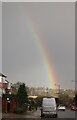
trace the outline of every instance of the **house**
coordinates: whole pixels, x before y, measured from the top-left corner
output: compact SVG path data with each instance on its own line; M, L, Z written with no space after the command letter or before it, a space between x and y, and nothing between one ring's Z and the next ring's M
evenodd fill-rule
M6 80L7 76L3 75L5 74L0 73L0 98L2 96L2 92L4 95L6 92L6 90L8 83Z

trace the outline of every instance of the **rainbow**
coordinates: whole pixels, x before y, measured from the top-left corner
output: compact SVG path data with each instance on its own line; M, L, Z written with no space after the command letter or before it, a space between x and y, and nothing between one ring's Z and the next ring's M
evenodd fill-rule
M36 29L36 27L35 27L31 18L28 13L27 15L26 13L26 17L25 14L22 10L23 18L25 15L25 19L27 19L28 26L30 30L33 37L34 37L34 41L36 46L39 51L39 53L40 53L42 58L40 59L43 59L44 66L48 77L47 81L49 81L50 88L53 89L57 89L58 83L57 85L56 75L54 73L53 69L51 65L51 63L49 59L47 52L46 54L46 49L44 45L42 43L42 39L41 41L42 38L39 33Z

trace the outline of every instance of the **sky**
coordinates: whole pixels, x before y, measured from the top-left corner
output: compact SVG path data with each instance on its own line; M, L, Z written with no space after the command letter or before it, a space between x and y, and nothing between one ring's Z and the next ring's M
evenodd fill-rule
M59 84L61 88L66 89L74 89L75 85L75 83L71 81L75 79L75 3L43 3L45 2L39 3L30 3L32 2L26 3L27 2L24 3L3 3L2 6L2 71L6 76L7 74L7 78L9 81L14 83L19 81L24 82L29 86L38 87L52 87L51 83L53 82L48 79L48 74L45 68L45 57L43 56L46 56L48 62L51 69L54 73L54 75L56 78L57 87ZM41 47L44 51L42 53L39 47L38 42L39 41L40 41Z

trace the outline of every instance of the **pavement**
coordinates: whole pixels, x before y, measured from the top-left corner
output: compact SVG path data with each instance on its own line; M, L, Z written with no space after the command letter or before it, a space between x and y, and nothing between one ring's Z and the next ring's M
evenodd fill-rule
M2 119L2 113L0 111L0 120Z
M2 114L2 118L34 118L33 113L35 112L33 111L28 111L25 113L18 114L12 113L4 113ZM35 116L35 118L36 118L36 117Z

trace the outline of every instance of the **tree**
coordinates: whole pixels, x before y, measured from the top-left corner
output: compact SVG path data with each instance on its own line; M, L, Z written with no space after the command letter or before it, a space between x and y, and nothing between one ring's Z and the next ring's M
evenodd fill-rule
M28 97L26 87L24 83L22 84L21 84L18 90L16 97L17 102L19 102L22 107L25 103L29 102L28 101Z
M37 106L41 106L42 104L43 97L41 96L37 97L36 100Z
M68 106L72 103L70 103L71 100L69 99L71 99L67 93L62 94L62 92L59 96L59 104L63 104L67 106Z
M75 94L75 104L77 108L77 94Z

